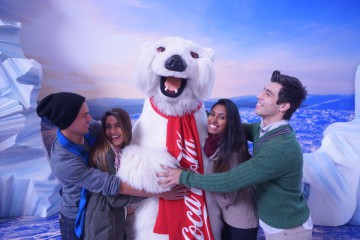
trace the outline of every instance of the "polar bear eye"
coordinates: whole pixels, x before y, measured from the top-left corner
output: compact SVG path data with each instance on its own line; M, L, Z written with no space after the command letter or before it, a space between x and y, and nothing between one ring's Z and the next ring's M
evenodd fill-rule
M191 52L191 56L196 59L200 57L199 56L197 53L193 52Z
M158 47L157 50L159 52L164 52L165 50L165 48L163 47Z

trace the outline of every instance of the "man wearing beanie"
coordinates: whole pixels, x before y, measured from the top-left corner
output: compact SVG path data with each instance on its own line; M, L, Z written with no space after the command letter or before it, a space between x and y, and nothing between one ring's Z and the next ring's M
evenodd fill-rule
M47 96L41 100L37 107L37 113L39 117L47 117L58 129L54 141L51 148L51 153L49 161L52 171L62 184L62 188L60 192L62 198L60 207L59 222L62 239L80 239L87 238L83 234L87 197L88 192L100 193L104 196L122 194L119 197L126 195L144 197L159 196L164 197L169 200L176 200L182 198L185 194L182 189L175 189L168 192L156 195L137 190L124 183L115 175L100 171L99 169L89 167L89 153L92 146L102 130L100 124L92 120L87 104L84 97L78 94L69 92L59 92Z
M46 117L58 128L55 139L51 147L50 164L52 171L62 184L61 195L61 202L59 218L61 237L63 239L81 239L83 230L87 196L87 190L94 192L98 192L104 195L116 195L119 191L120 183L120 179L113 175L88 167L90 146L94 143L97 134L100 134L101 128L99 124L95 122L90 123L92 119L87 105L83 96L74 93L66 92L60 92L49 95L41 100L37 108L37 114L41 117Z
M115 195L119 193L123 194L139 196L146 196L140 192L133 189L129 188L124 183L120 184L120 179L114 175L101 171L97 169L88 167L88 163L90 162L89 155L90 148L94 142L97 135L101 133L101 125L94 121L91 122L92 118L89 113L88 107L83 96L74 93L66 92L60 92L49 95L41 100L37 108L37 114L41 117L46 117L58 128L56 136L51 149L50 164L52 171L62 184L62 188L60 192L62 198L61 202L59 218L61 237L63 239L82 239L85 215L87 196L88 191L99 193L103 195Z

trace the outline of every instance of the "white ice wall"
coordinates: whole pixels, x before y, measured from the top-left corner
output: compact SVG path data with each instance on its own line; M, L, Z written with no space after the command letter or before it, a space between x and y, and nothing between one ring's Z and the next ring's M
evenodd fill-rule
M356 107L354 120L350 122L330 124L324 132L324 136L321 147L315 153L304 154L304 176L303 180L310 185L309 197L308 202L311 211L314 224L334 226L342 225L347 223L360 225L360 190L359 186L360 174L360 108L360 64L357 70L355 80L355 105Z
M21 28L21 23L0 20L0 218L14 216L29 215L44 216L51 215L57 212L60 201L58 193L59 185L52 177L50 167L48 163L48 156L42 140L40 125L40 119L36 113L37 99L41 85L42 73L41 65L37 61L30 59L26 59L19 43L19 32Z

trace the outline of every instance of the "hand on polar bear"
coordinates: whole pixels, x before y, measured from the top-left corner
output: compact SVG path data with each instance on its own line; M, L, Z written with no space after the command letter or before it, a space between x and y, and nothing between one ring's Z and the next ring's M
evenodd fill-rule
M142 196L158 196L169 200L173 200L181 198L187 193L188 189L183 186L171 186L165 187L158 184L159 178L156 174L164 171L161 166L176 167L178 163L167 151L166 149L146 148L135 145L129 145L123 150L120 167L117 173L121 180L123 182L135 189L149 193Z
M156 175L161 178L160 179L158 182L159 184L165 188L168 188L179 184L180 174L181 176L182 169L178 168L171 168L166 166L162 166L162 168L166 171L164 172L158 172Z
M163 198L167 200L177 200L182 199L188 194L189 190L189 188L183 185L175 185L177 186L173 186L170 191L164 192L157 195L159 197Z
M165 192L159 193L151 193L147 192L144 190L139 190L134 188L128 184L124 182L121 182L119 193L120 194L142 197L159 197L168 200L180 200L184 198L188 193L189 192L189 188L183 185L177 185L171 188L171 190ZM131 208L130 211L132 211Z

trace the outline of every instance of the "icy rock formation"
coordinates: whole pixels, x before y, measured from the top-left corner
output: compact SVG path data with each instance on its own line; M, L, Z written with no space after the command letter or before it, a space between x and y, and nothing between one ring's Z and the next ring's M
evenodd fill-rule
M348 224L360 225L360 189L359 185L360 181L360 149L359 145L360 139L360 66L359 64L355 79L355 118L350 122L336 123L329 125L324 132L324 136L321 147L315 153L304 154L304 172L303 181L310 185L308 200L308 204L310 208L312 217L314 224L320 225L335 226Z
M36 113L37 100L41 84L42 74L41 64L31 59L26 59L19 44L19 39L18 34L21 28L21 23L5 21L0 19L0 205L0 218L6 217L26 215L45 216L51 215L57 212L60 201L58 193L59 185L52 176L50 167L48 163L48 155L42 139L40 125L40 119Z

